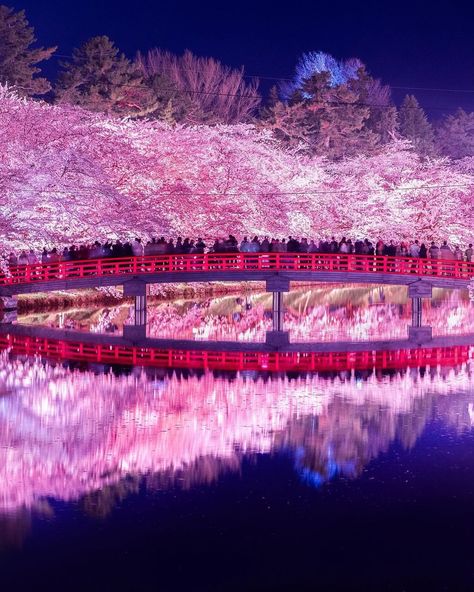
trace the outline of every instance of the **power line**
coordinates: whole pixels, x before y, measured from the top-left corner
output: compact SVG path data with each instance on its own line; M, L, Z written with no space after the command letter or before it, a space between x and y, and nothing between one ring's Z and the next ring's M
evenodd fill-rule
M160 92L170 94L170 95L182 93L186 93L194 95L219 96L219 97L251 99L252 98L261 100L262 96L258 94L232 93L221 93L214 91L203 91L187 89L177 89L164 89ZM364 107L368 107L376 109L392 109L396 107L393 104L381 105L374 103L355 101L328 101L323 105L347 106ZM426 106L422 107L426 110L437 110L444 111L453 109L453 105L435 106ZM128 84L120 84L121 87L138 89L138 85Z
M158 197L168 197L184 195L188 196L207 197L219 196L234 197L241 197L247 195L256 195L260 196L274 194L291 196L318 195L332 195L362 193L379 193L423 191L434 189L445 189L449 188L453 189L470 188L474 189L474 179L472 184L454 184L432 185L424 185L416 187L394 187L386 189L341 189L289 191L243 191L238 193L213 191L203 192L195 192L191 190L183 191L173 191L163 192L158 190L155 195ZM72 193L77 196L104 193L99 190L89 189L72 190L62 189L54 190L25 188L16 192L19 193L41 194ZM121 193L122 196L129 197L127 194Z
M474 89L465 89L461 88L455 89L451 88L431 87L410 86L392 85L388 83L385 85L388 86L392 89L401 90L410 90L434 92L464 93L474 94ZM279 81L286 82L294 82L293 78L269 76L268 75L250 74L243 74L244 78ZM68 59L72 59L75 57L71 55L59 54L55 53L50 57L55 57ZM172 71L168 68L163 71Z
M230 93L220 93L213 91L202 91L187 89L167 89L160 92L171 94L187 93L194 95L202 95L232 98L256 99L261 100L263 96L256 94ZM352 102L348 101L328 101L322 105L348 106L363 107L368 107L376 109L392 109L397 107L393 104L381 105L372 103L356 101ZM453 105L435 106L428 106L424 105L422 109L431 111L434 110L444 111L453 109ZM130 84L123 84L120 86L127 88L133 88L137 89L137 86Z

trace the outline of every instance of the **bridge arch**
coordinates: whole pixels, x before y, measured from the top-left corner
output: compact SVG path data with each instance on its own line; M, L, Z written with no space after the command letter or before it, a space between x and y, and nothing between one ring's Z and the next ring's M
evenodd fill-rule
M282 324L282 293L290 291L290 282L368 283L386 285L406 285L412 302L412 325L409 329L409 337L419 343L431 340L431 327L423 327L421 315L421 298L431 298L433 287L457 289L466 288L474 276L474 263L454 260L430 259L368 255L307 253L208 253L204 254L180 254L122 258L116 259L110 258L16 266L0 274L0 298L38 292L101 287L122 285L126 296L135 298L135 324L126 328L128 339L137 340L146 337L147 286L151 284L205 282L265 282L267 291L273 293L273 329L267 336L268 344L281 348L290 342Z

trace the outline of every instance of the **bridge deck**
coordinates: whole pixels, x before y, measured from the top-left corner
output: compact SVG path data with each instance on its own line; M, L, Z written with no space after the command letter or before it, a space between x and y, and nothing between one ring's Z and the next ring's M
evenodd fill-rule
M134 365L148 367L202 369L218 370L279 372L283 371L306 372L348 371L370 369L397 369L426 366L452 366L464 363L472 358L472 348L466 345L460 345L448 347L404 348L377 351L373 349L358 351L306 352L230 351L219 351L200 349L201 344L194 343L195 350L166 347L142 347L127 345L93 343L71 340L61 340L35 336L4 334L0 336L0 351L5 350L17 355L38 355L46 358L104 364Z
M0 296L37 292L98 287L124 284L136 278L145 283L174 283L228 281L268 281L277 276L288 281L317 281L409 285L421 279L435 287L462 288L467 286L474 274L474 263L454 260L428 259L361 255L327 254L312 253L306 254L282 253L231 253L227 254L179 255L167 255L111 259L98 259L19 266L0 273Z

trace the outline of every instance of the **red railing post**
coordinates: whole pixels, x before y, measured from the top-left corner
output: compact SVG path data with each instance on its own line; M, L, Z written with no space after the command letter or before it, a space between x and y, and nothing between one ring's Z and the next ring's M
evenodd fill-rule
M462 277L461 276L461 271L462 273L461 267L462 263L458 260L455 261L454 273L456 278Z
M347 257L347 270L348 272L352 272L354 269L354 255L352 254L348 254Z

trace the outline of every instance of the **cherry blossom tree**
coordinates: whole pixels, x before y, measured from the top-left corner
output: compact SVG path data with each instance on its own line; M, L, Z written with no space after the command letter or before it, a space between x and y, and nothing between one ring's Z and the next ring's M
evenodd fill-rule
M3 86L0 90L0 249L6 250L53 245L60 247L76 242L158 235L200 235L208 240L230 233L239 236L251 234L282 236L304 235L316 238L334 234L402 239L472 241L474 175L467 160L454 164L445 159L420 159L407 141L394 141L370 156L357 156L334 162L301 154L297 147L284 149L268 130L258 130L252 125L172 126L156 121L121 120L68 105L55 106L20 98Z

